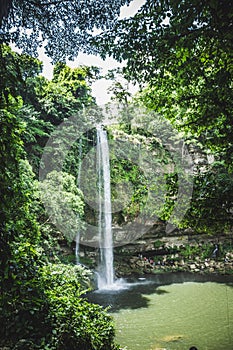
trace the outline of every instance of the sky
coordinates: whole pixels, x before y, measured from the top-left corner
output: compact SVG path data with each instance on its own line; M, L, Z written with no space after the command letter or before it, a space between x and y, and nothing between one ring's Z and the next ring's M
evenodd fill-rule
M81 65L91 65L100 67L102 74L106 74L109 69L112 69L124 66L110 57L104 60L97 56L80 53L74 61L68 61L67 64L69 67L74 68ZM111 96L112 95L108 93L108 89L113 82L108 81L105 79L101 79L92 84L92 94L96 99L98 105L102 105L110 101ZM129 6L123 6L120 14L120 18L127 18L134 15L138 10L145 2L147 0L133 0ZM44 68L43 70L43 74L46 78L51 79L53 72L53 67L50 62L51 60L44 54L43 49L38 51L40 60L43 61ZM138 87L130 84L129 89L132 94L136 93Z

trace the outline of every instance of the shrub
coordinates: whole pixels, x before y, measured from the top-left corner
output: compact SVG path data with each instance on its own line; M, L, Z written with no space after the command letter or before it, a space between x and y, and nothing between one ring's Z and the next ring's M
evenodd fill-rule
M44 286L44 293L46 298L47 308L47 314L45 320L46 329L50 331L44 339L44 347L53 350L74 350L78 349L87 350L105 350L116 349L114 342L114 330L111 317L99 306L88 302L83 298L83 294L87 292L90 288L90 271L80 266L69 266L61 264L54 265L50 264L43 269L42 276L42 282Z
M1 310L0 321L4 326L0 331L1 338L5 345L9 345L12 349L35 350L33 349L48 350L115 350L119 348L114 344L114 329L112 319L101 306L89 303L84 297L85 293L90 290L91 284L91 272L83 267L61 264L49 264L39 268L37 275L33 280L27 282L18 280L16 284L18 293L12 300L7 294L8 305Z

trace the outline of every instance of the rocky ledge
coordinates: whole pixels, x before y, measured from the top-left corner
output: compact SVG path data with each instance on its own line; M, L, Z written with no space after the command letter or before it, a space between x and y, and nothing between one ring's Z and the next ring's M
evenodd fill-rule
M164 255L159 258L161 259L156 262L151 258L146 257L141 254L138 256L125 257L120 259L116 259L115 266L115 272L118 277L125 277L140 274L171 272L171 271L178 272L176 271L199 273L203 273L210 274L208 273L223 274L233 274L233 253L227 253L224 259L216 259L210 258L202 259L197 256L194 260L189 260L179 259L178 253L174 255L168 256Z

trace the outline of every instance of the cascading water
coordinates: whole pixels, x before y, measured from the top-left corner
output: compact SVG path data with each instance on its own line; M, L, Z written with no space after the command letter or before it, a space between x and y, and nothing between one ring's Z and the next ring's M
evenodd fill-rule
M98 278L98 289L110 289L114 282L113 255L112 221L111 195L110 178L109 146L108 145L107 132L100 127L97 127L97 162L98 180L98 184L99 218L98 216L100 251L100 264Z
M82 154L82 138L80 138L79 145L79 160L78 173L77 182L77 186L80 187L81 172L82 166L82 160L81 162ZM75 250L76 264L79 264L79 253L80 235L80 228L79 226L76 236L75 241L76 243ZM80 217L79 218L80 220Z
M76 243L75 248L75 253L76 263L78 266L79 262L79 249L80 235L80 231L78 228L78 231L76 235L75 242Z

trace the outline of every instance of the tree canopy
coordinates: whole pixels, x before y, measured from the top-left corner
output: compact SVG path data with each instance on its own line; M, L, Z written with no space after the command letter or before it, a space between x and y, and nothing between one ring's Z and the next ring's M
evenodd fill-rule
M119 21L113 30L99 36L97 43L104 57L107 53L112 54L115 59L128 61L124 71L130 79L134 79L143 85L150 83L151 91L147 96L147 105L157 111L161 112L174 121L177 125L188 128L196 132L200 133L209 129L207 139L209 144L224 144L227 148L232 140L232 133L229 126L232 122L232 82L233 22L233 2L228 0L220 1L194 1L186 0L181 2L176 0L156 1L147 0L146 2L135 16L126 20ZM228 149L228 154L232 153Z
M13 42L16 46L35 57L38 48L45 42L45 50L47 55L53 58L54 61L60 61L66 58L73 59L81 49L86 52L95 51L91 44L94 29L103 30L107 28L112 28L120 13L121 5L129 4L130 0L123 0L103 1L99 0L95 1L50 0L38 1L31 0L27 1L22 0L18 1L14 0L1 0L0 16L1 38L1 42L9 43Z

